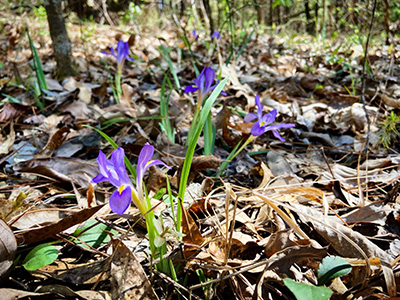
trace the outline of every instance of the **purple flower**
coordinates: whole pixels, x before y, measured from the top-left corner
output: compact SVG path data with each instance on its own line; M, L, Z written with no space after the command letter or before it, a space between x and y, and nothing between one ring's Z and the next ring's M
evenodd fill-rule
M193 37L196 39L198 39L199 36L198 35L196 30L195 28L192 32Z
M115 51L113 47L110 48L111 53L104 51L101 52L101 53L114 56L117 60L117 68L119 73L121 73L123 65L126 59L130 61L134 61L133 60L129 55L129 46L128 42L124 42L121 40L119 40Z
M221 37L219 31L215 30L214 29L213 35L212 33L211 38L214 38L221 39Z
M152 157L154 153L154 147L148 143L146 143L143 147L139 154L139 156L136 171L137 172L136 177L136 188L138 189L139 193L139 198L142 199L143 197L143 190L142 185L144 174L147 170L150 167L154 165L163 165L167 167L167 168L171 168L163 162L159 160L151 160Z
M295 127L295 125L291 123L283 123L266 126L274 122L278 111L274 109L269 113L262 115L263 107L260 102L259 95L256 95L255 100L257 107L257 114L253 113L248 113L244 118L244 122L250 122L255 119L258 119L253 125L251 129L251 135L255 137L262 135L265 131L271 130L274 136L283 142L286 140L279 135L278 129L281 129Z
M168 167L167 165L159 160L150 160L154 152L154 147L147 143L146 143L139 154L139 158L136 170L137 174L136 189L132 184L125 167L124 158L125 158L124 149L120 148L113 151L110 159L106 159L104 153L100 150L97 160L99 167L100 174L91 180L94 183L108 181L117 188L110 197L109 202L111 210L118 214L123 214L130 205L132 200L143 215L148 211L146 199L144 197L142 183L144 174L149 167L153 165L162 164Z
M213 90L218 85L219 81L218 79L216 83L217 84L212 85L214 82L215 78L215 74L212 68L210 67L205 67L196 79L193 80L194 84L192 85L187 86L184 91L186 93L192 92L199 91L199 100L198 104L201 104L206 95ZM226 92L222 91L220 93L226 96Z

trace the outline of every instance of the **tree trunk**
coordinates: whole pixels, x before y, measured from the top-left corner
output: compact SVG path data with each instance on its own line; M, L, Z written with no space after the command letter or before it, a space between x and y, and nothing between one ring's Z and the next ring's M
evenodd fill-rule
M208 17L210 26L210 34L212 34L213 33L215 28L214 25L212 14L212 10L210 5L210 1L208 0L203 0L204 8L205 6L206 13Z
M319 9L319 1L317 0L315 2L314 12L315 10L315 19L316 33L319 33L320 28L318 27L319 21L319 15L318 17Z
M386 33L386 37L385 42L386 45L390 45L390 22L389 24L390 16L390 9L389 0L383 0L383 1L385 8L385 14L384 25Z
M263 3L263 0L253 0L254 5L257 12L257 21L258 25L260 25L264 23L264 11L261 4Z
M71 43L69 38L67 32L63 15L62 10L61 0L45 0L45 6L50 32L51 38L53 43L53 47L55 59L57 64L57 78L61 79L69 76L73 76L78 74L74 64L71 52Z
M269 0L269 18L267 24L270 26L274 25L273 24L273 0Z
M315 35L315 23L311 16L310 12L309 1L310 0L305 0L304 5L305 9L305 13L307 22L306 25L306 29L307 33L311 35Z

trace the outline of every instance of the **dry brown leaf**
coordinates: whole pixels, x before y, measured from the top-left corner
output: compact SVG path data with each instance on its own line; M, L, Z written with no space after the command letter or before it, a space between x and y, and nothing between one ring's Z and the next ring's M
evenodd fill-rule
M273 177L274 176L271 171L268 167L264 162L261 162L260 164L260 168L259 172L263 179L262 180L262 181L257 188L258 189L263 189Z
M382 262L390 263L393 259L390 255L373 243L365 236L345 226L326 217L320 212L314 209L299 205L291 204L295 209L298 214L299 212L300 219L304 222L308 222L312 224L314 229L320 236L324 238L327 243L340 255L344 257L360 258L364 258L358 249L346 239L342 236L346 236L362 249L369 258L375 257L379 258Z
M127 299L159 300L153 289L142 267L132 252L119 240L114 239L112 242L114 253L111 265L111 290L113 299Z
M73 91L77 89L79 89L79 91L78 98L84 102L84 103L89 104L91 101L92 93L91 88L84 83L76 81L73 77L70 77L64 84L64 89L68 91Z
M193 247L194 245L201 246L204 242L205 240L201 234L201 233L198 227L184 206L182 204L182 224L181 222L182 229L182 233L186 235L183 237L183 241L185 245L185 257L188 257L189 253L194 250L198 250L198 247Z
M15 170L21 173L32 173L45 176L51 179L58 180L65 182L73 182L82 187L87 187L89 181L98 174L98 166L90 162L74 158L60 157L52 157L48 158L37 158L22 162L14 166Z
M0 281L4 279L7 275L10 269L14 262L15 257L17 248L17 243L14 234L8 226L4 221L0 219Z
M46 224L58 222L60 219L60 214L62 210L56 209L39 209L37 210L32 210L27 212L20 217L14 222L13 222L12 226L22 230L30 228L35 227L41 226Z
M5 103L3 107L0 112L0 122L6 122L12 120L14 120L25 113L25 112L29 110L29 108L30 107L15 103Z
M289 247L296 246L297 244L294 237L293 230L289 229L291 230L282 230L272 234L273 235L269 236L266 242L265 247L265 253L267 256L271 256L277 252L278 252Z
M43 149L38 155L38 157L51 157L55 150L57 150L63 143L66 139L70 130L70 128L66 126L63 126L54 133L50 138L47 144Z
M41 293L24 291L15 289L7 288L1 288L0 291L0 299L4 300L8 300L27 299L35 299L33 298L34 296L37 300L38 298L35 297L45 297L50 295L50 293Z
M98 281L100 276L102 276L101 280L108 280L110 275L110 267L108 259L103 259L92 262L76 265L67 261L69 260L57 261L50 265L45 266L39 269L42 272L46 273L46 275L57 280L77 285L86 284L93 284Z
M27 244L44 240L53 236L77 224L80 224L88 219L106 204L103 204L98 206L91 208L81 210L66 217L60 220L59 222L36 229L32 229L24 232L18 233L16 236L18 245Z
M13 126L13 124L11 124L9 133L8 133L6 137L3 137L0 133L0 155L3 154L7 154L9 153L9 149L14 145L15 139L15 132Z

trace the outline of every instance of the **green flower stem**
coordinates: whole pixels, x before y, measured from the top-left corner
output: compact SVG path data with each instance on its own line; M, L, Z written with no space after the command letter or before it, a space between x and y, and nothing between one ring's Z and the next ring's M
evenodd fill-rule
M115 96L115 101L117 104L120 103L121 95L122 95L121 80L121 73L122 72L118 71L115 76L115 92L116 98Z
M224 171L232 160L251 142L256 139L256 137L251 135L250 136L238 150L237 148L239 144L234 148L227 158L221 165L218 173L217 176L221 176Z

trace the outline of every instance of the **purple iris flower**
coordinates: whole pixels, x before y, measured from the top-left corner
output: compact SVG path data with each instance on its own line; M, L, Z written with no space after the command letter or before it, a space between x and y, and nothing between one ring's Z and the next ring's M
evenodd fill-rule
M214 38L221 39L221 37L219 31L215 30L214 29L213 35L212 33L211 38Z
M117 44L115 51L113 47L110 48L111 53L104 51L101 52L101 53L114 56L117 60L117 68L119 73L121 73L123 65L126 59L130 61L134 61L133 60L129 55L129 46L128 42L124 42L120 39Z
M192 32L193 37L196 39L198 39L199 36L198 35L196 30L195 28Z
M194 84L192 85L187 86L184 91L186 93L192 92L199 91L199 100L198 105L202 103L202 101L208 93L212 91L218 85L219 81L218 79L216 83L217 84L211 85L214 83L215 77L215 73L211 67L205 67L196 79L193 80ZM220 92L226 97L227 93L223 91Z
M255 137L262 135L265 131L271 130L274 136L283 142L286 140L279 135L278 129L281 129L295 127L295 125L291 123L282 123L280 124L268 125L274 122L277 114L277 110L275 109L268 113L263 115L262 112L264 107L261 105L259 95L256 95L255 100L257 107L257 113L248 113L244 118L244 122L250 122L255 119L258 119L253 125L251 129L251 135Z
M159 160L150 160L154 152L154 147L146 142L140 153L136 170L137 174L136 189L132 184L125 167L124 158L125 156L123 148L119 148L113 151L110 159L106 159L105 154L100 150L97 160L99 167L100 174L91 180L94 183L108 181L117 188L110 197L109 202L111 210L118 214L123 214L130 205L132 200L139 209L142 214L146 213L148 209L146 200L143 195L143 190L142 183L144 174L149 167L154 165L161 164L167 166L166 164Z

